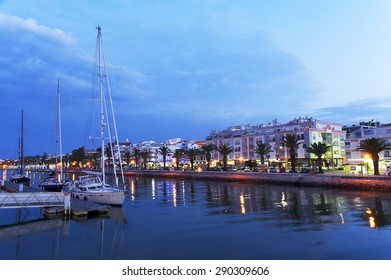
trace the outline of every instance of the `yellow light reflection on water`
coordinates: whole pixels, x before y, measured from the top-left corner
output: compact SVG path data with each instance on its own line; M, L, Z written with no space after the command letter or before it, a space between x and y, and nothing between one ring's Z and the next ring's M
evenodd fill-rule
M135 199L135 184L134 180L131 180L131 198L133 202Z
M176 194L177 192L176 185L174 182L172 186L172 191L173 203L174 207L177 207L177 201Z
M376 227L376 223L375 219L372 214L373 214L373 213L372 209L368 208L367 207L365 211L369 216L368 218L369 222L369 226L372 228ZM376 214L376 211L375 212Z
M369 226L372 228L376 227L376 222L374 216L373 218L373 213L372 209L368 208L367 207L365 211L369 216L368 218L369 222ZM376 211L375 212L376 214Z
M374 217L370 216L369 219L369 224L371 228L374 228L376 226L375 219Z
M240 198L240 202L241 212L242 214L246 214L245 203L245 198L243 194L244 193L240 193L240 197L238 198Z
M288 204L286 201L286 196L284 192L282 192L281 204L284 209Z
M152 179L151 186L152 195L152 199L155 199L156 195L156 183L154 179Z

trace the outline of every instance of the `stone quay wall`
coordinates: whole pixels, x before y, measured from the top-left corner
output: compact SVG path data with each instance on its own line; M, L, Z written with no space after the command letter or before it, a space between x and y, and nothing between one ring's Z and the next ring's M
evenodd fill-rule
M375 176L324 174L288 173L264 173L242 172L234 172L212 171L203 172L183 171L126 171L125 174L131 176L177 179L206 180L213 180L262 184L272 184L287 185L319 187L325 187L355 190L364 190L391 191L391 176L385 176L383 175Z

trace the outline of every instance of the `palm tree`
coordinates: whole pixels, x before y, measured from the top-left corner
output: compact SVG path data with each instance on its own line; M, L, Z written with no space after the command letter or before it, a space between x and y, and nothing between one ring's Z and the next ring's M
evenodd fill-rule
M183 150L181 149L177 149L176 151L175 149L174 156L174 157L176 161L176 169L179 170L180 160L183 154Z
M196 153L196 149L194 148L192 148L188 150L187 153L188 156L190 161L191 166L191 170L193 170L194 166L194 160Z
M80 147L79 149L73 150L70 156L70 160L71 162L75 162L79 163L83 161L85 158L86 152L85 154L85 149L84 147Z
M290 154L290 158L292 169L291 167L292 172L296 172L296 150L298 146L299 148L300 142L300 138L298 135L292 134L287 134L287 135L282 137L282 139L281 139L284 145L289 149Z
M361 140L360 145L358 148L359 151L367 152L372 159L374 167L374 175L380 175L379 170L379 153L385 150L391 149L391 144L388 143L386 139L382 138L376 138L372 137L367 139Z
M163 156L163 160L164 170L166 170L166 158L168 154L169 153L171 152L169 148L166 146L161 146L158 150L159 153Z
M271 146L268 144L263 143L260 141L259 141L256 143L255 152L260 155L261 160L261 164L263 165L265 160L265 155L266 155L273 151Z
M141 150L137 148L134 148L133 151L133 156L135 160L136 169L138 169L138 166L139 160L141 156Z
M233 152L233 148L227 144L223 144L225 145L219 145L216 149L223 157L223 170L226 171L227 171L227 165L228 155L232 153Z
M143 160L144 169L147 169L147 164L149 160L151 155L151 151L146 150L142 150L144 151L141 151L140 155Z
M208 171L210 169L211 155L212 151L215 150L216 147L212 144L206 144L208 145L203 145L202 148L204 150L206 158L207 163L207 167Z
M323 163L322 158L323 155L328 152L331 147L332 146L329 146L324 143L319 142L317 143L312 143L311 146L306 149L307 152L314 154L317 158L317 164L319 172L319 173L323 173L322 167Z
M126 150L125 153L125 157L126 165L129 166L131 154L129 150Z

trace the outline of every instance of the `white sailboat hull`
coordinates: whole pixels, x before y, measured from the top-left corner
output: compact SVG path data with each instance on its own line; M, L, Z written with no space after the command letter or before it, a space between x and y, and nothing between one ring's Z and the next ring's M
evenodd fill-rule
M117 190L114 190L110 191L106 191L108 192L100 191L95 192L93 191L85 191L87 192L79 191L72 191L72 196L73 198L96 203L102 204L119 206L123 205L125 197L125 195L124 191Z
M109 205L115 205L120 206L123 204L125 197L125 192L119 189L108 185L103 183L99 174L100 173L89 172L85 172L89 175L83 175L78 177L78 180L74 181L71 190L72 196L76 199Z

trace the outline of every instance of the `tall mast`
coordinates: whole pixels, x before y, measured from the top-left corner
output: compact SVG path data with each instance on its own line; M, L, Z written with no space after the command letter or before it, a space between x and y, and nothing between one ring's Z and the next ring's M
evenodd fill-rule
M56 160L56 169L57 171L57 166L58 154L60 158L60 180L58 181L62 181L63 177L63 168L62 163L63 165L62 152L62 138L61 119L61 114L60 107L61 109L60 98L60 79L58 79L57 99L57 113L56 138L57 136L56 143L56 155L57 153Z
M21 163L20 174L22 175L24 171L24 114L22 109L21 116L21 134L20 151Z
M104 136L104 125L105 127L104 118L104 102L103 97L104 99L103 90L103 78L101 62L101 27L97 25L96 29L98 30L97 40L98 56L99 77L100 97L100 128L101 150L101 161L102 177L102 181L104 185L105 183L105 163L104 159L105 157Z

